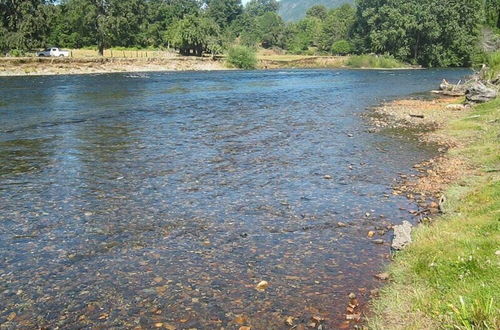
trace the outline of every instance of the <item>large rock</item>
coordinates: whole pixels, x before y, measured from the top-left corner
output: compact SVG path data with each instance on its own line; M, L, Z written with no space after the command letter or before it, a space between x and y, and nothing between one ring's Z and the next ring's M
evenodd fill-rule
M481 82L478 81L473 84L467 89L466 94L466 101L473 103L483 103L493 99L496 97L498 92L494 89L486 86Z
M404 249L407 245L411 243L412 239L411 238L412 224L407 221L402 221L404 222L400 225L396 225L393 227L394 233L394 237L391 245L392 249L396 250L400 250Z

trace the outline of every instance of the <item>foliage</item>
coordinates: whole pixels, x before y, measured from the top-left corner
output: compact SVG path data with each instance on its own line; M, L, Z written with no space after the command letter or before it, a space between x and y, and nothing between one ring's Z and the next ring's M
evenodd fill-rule
M309 9L302 7L306 17L293 23L286 23L278 13L281 7L291 3L298 4L290 0L283 0L278 7L278 0L251 0L243 7L241 0L28 0L19 1L0 1L0 52L5 53L12 49L24 51L50 46L74 48L96 47L101 55L105 48L119 47L156 48L177 48L183 54L221 53L227 46L235 43L251 47L279 48L295 54L361 53L390 54L399 60L431 66L466 66L484 57L476 46L481 25L486 23L492 27L484 30L493 31L498 25L499 0L358 0L356 9L350 5L354 1L344 0L303 0L300 5L308 5ZM483 37L483 45L488 44L488 50L496 47L491 38Z
M345 55L349 54L353 51L353 47L352 45L349 41L345 40L341 40L334 42L331 49L332 54L339 55Z
M361 51L366 52L374 52L380 54L389 53L402 60L429 66L466 66L471 64L473 55L477 47L479 32L479 24L482 20L482 0L360 0L358 3L356 28L358 37L362 40Z
M329 9L338 7L344 4L354 5L357 0L280 0L280 7L278 12L285 22L296 22L304 18L306 13L308 9L316 5L320 5L324 6Z
M261 16L268 12L272 12L276 13L279 7L279 4L277 0L251 0L246 4L245 8L245 12L249 15L253 17Z
M243 8L240 0L206 0L207 10L207 15L210 17L218 24L220 28L224 28L229 25L242 13Z
M227 56L227 62L234 67L247 70L251 69L255 69L257 64L257 60L256 55L254 50L248 47L242 46L234 46L229 49Z
M11 49L16 49L24 51L42 46L49 32L50 17L52 8L49 1L41 0L27 0L23 1L0 1L0 34L0 51L5 52Z
M328 12L327 8L323 5L314 5L306 11L306 17L313 17L321 20L325 20L328 14Z
M354 25L356 17L356 10L350 5L346 4L338 8L330 10L323 24L321 35L319 39L320 41L318 45L322 50L329 51L331 50L334 43L340 40L350 40L352 29Z
M498 221L498 212L500 208L500 179L498 169L500 164L497 123L500 119L500 98L476 107L472 113L468 112L460 119L454 121L438 133L453 137L461 147L454 150L451 156L469 160L477 169L473 176L462 179L460 183L447 190L446 214L435 220L432 225L419 227L414 236L414 242L408 249L397 255L395 261L389 269L393 280L383 291L374 308L376 315L384 315L383 320L375 317L370 320L371 328L382 329L392 328L387 322L394 318L395 326L405 324L414 329L446 327L452 329L498 329L500 324L500 310L499 306L500 286L498 279L498 242L500 238L500 225Z
M202 56L204 51L217 52L219 49L218 37L219 33L219 28L215 21L210 18L191 15L187 15L182 19L174 23L171 27L166 36L166 39L168 39L173 47L179 49L180 53L184 55L193 55Z
M401 68L407 66L396 59L392 56L388 55L359 55L357 56L351 56L347 61L347 66L354 68Z
M487 25L494 28L500 29L500 1L496 0L485 0L485 9L484 7L485 15L485 21L486 25Z

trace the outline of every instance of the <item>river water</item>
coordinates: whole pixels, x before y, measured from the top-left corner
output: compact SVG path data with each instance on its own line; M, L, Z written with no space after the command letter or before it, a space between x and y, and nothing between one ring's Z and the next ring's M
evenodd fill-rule
M408 211L418 207L404 197L391 195L391 187L399 173L410 173L411 165L435 154L432 148L420 145L410 137L388 132L370 133L369 124L362 116L366 108L380 102L436 88L442 78L457 80L468 72L461 70L357 71L339 70L289 70L281 71L253 71L120 74L0 78L0 324L7 328L29 327L72 328L92 327L145 328L159 326L182 329L237 329L244 324L256 329L286 329L285 318L292 316L295 324L308 324L312 316L324 318L323 329L343 326L349 292L355 292L362 306L369 298L370 290L381 285L372 277L386 266L389 244L373 244L373 239L390 240L390 232L368 239L367 232L412 219ZM270 284L264 292L254 289L262 279Z

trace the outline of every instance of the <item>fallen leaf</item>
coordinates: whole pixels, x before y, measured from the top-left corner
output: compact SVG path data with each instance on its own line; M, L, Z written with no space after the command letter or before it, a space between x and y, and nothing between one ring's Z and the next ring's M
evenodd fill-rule
M285 321L285 323L289 326L293 326L294 320L294 318L290 316L288 316Z
M234 320L237 324L242 325L246 323L247 323L247 317L244 315L240 315L236 316L235 320Z

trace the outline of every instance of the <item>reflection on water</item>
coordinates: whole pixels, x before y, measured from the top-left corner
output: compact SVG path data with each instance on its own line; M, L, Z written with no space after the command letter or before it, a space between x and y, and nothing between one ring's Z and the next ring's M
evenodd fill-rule
M386 99L432 89L441 78L459 79L465 71L378 71L290 70L258 72L165 73L13 78L0 79L0 322L9 327L151 327L158 323L182 329L238 328L242 323L257 329L287 328L284 320L291 315L297 323L307 324L311 316L325 317L325 326L336 327L342 322L349 292L355 291L363 304L376 284L371 277L383 267L388 246L373 244L366 231L375 229L381 239L390 240L385 226L407 219L413 206L405 198L390 195L393 178L433 152L403 136L372 134L359 116L366 107ZM271 285L262 293L254 286L263 279Z

